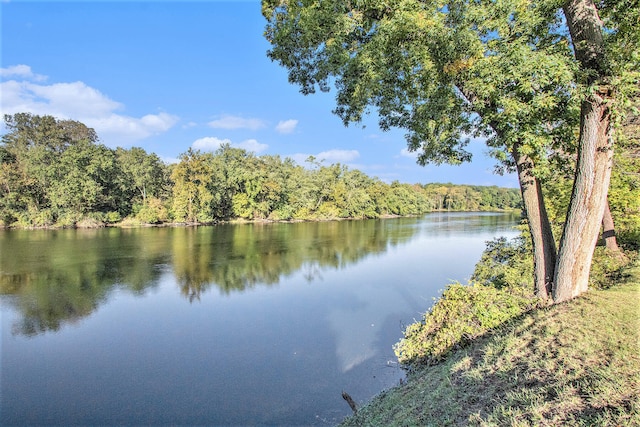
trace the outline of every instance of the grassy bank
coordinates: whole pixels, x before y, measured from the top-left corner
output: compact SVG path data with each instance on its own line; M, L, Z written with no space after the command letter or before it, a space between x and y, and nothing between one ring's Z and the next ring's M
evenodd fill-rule
M571 302L533 311L456 351L437 365L420 367L410 374L406 383L382 393L356 414L343 422L343 426L441 426L468 425L491 426L640 426L640 264L636 261L614 287L607 290L594 290Z

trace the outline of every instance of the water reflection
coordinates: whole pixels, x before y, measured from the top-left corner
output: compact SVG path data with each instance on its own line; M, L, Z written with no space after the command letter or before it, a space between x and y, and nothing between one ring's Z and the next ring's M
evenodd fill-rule
M21 320L12 326L15 334L29 335L58 330L66 323L71 323L89 315L117 289L140 295L155 287L162 272L169 270L173 272L181 294L191 302L199 300L203 294L213 288L224 295L263 286L277 285L281 278L302 271L309 282L321 278L324 270L338 270L413 239L420 232L440 234L463 231L468 233L474 229L509 221L509 217L482 214L470 216L435 214L426 223L419 218L282 224L229 224L212 227L31 231L11 230L0 232L0 294L21 313ZM351 307L343 313L337 312L333 321L341 324L345 323L340 317L353 315ZM362 329L357 335L368 341L368 332Z
M339 394L345 389L359 402L402 379L402 371L385 363L394 359L391 345L399 339L403 325L420 315L449 278L465 279L482 250L484 241L511 229L513 218L492 215L439 214L421 218L323 223L233 225L193 228L20 231L0 232L0 304L2 308L2 410L0 424L103 425L286 425L337 424L350 410Z
M13 326L13 333L29 335L58 330L66 323L74 322L92 313L100 304L104 303L113 289L123 288L137 294L143 294L145 290L156 285L159 273L157 266L166 261L161 236L142 240L137 230L109 230L4 231L0 235L0 294L12 296L7 302L15 306L22 315L21 320ZM156 230L161 234L166 230Z
M192 301L199 298L203 292L214 286L225 294L237 291L244 291L258 285L273 285L279 283L281 277L290 275L300 270L304 270L309 281L320 275L322 267L339 269L356 262L369 255L382 252L391 244L398 244L411 238L416 233L414 229L408 233L397 228L385 227L384 221L348 221L315 223L227 225L211 228L194 228L183 230L180 236L173 239L173 268L182 293ZM396 220L410 225L418 222L416 218Z
M8 230L0 233L0 294L13 297L5 300L22 314L21 321L13 326L14 333L28 335L57 330L65 323L73 322L92 313L117 288L141 295L156 286L161 271L171 266L181 293L191 301L199 299L204 292L213 287L223 294L250 289L257 285L276 285L282 276L304 269L310 281L320 273L318 267L339 268L358 261L369 254L384 251L390 242L396 244L411 237L412 233L405 233L401 236L385 227L383 221L344 221L327 223L223 225L214 227L81 230ZM413 224L417 219L400 219L402 223Z

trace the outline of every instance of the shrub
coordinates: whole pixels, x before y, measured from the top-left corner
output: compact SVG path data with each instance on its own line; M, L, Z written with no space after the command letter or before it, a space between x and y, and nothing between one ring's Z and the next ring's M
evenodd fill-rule
M238 217L246 219L252 219L254 215L253 214L253 209L250 202L248 195L244 193L236 193L232 198L232 206L234 214Z
M523 234L509 242L505 237L486 242L486 248L471 278L473 284L468 286L457 283L449 285L422 320L407 327L402 340L393 347L399 361L406 365L424 362L428 363L437 361L455 347L484 334L503 323L528 311L537 304L533 291L533 268L530 239Z
M312 214L310 210L309 209L305 207L301 207L293 214L293 218L297 220L307 220L312 218Z
M454 348L482 335L501 324L530 310L537 303L532 293L521 287L507 287L499 289L495 287L476 284L466 286L459 283L455 283L448 286L429 312L424 315L423 321L409 325L404 332L404 338L394 346L394 351L400 363L407 365L436 362Z
M135 217L129 216L128 216L124 218L120 222L119 226L124 227L137 227L142 225L141 221Z
M484 285L500 288L511 286L518 286L526 288L533 288L533 265L532 252L530 239L524 233L510 241L503 237L486 242L486 248L482 255L480 260L476 265L471 280Z
M294 210L292 206L288 205L285 205L275 210L270 214L268 218L275 221L289 220L294 218Z
M66 228L71 227L75 227L77 222L81 219L81 214L74 212L64 212L57 217L56 226Z
M640 229L633 230L629 230L621 231L618 234L618 242L621 246L627 250L636 252L640 251Z
M153 197L149 197L145 206L141 207L135 216L137 219L143 223L150 224L155 224L168 221L169 216L168 211L161 200Z
M595 247L595 249L592 261L589 280L589 285L594 288L599 289L604 289L609 287L613 284L615 280L620 278L622 268L629 264L629 259L621 252L612 251L602 246Z
M54 216L53 212L49 209L43 209L38 211L30 211L30 217L32 226L37 227L47 227L53 225L54 221Z
M116 223L121 221L123 219L122 218L119 212L115 211L111 211L106 213L104 217L104 221L110 224Z
M75 224L76 228L99 228L104 227L104 215L98 212L92 213L84 216L79 220Z
M336 207L334 203L328 202L323 202L319 207L315 215L320 219L336 219L341 217L340 210Z

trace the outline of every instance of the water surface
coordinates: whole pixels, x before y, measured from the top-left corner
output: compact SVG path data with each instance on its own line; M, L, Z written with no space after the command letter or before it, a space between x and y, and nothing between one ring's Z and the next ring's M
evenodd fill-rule
M515 216L501 214L438 213L416 218L311 223L222 225L213 227L24 231L0 231L0 305L2 313L0 425L96 425L137 424L208 425L334 425L351 412L340 393L345 389L358 403L395 384L405 375L395 362L392 345L398 341L405 325L420 317L447 282L469 278L487 240L500 236L514 237Z

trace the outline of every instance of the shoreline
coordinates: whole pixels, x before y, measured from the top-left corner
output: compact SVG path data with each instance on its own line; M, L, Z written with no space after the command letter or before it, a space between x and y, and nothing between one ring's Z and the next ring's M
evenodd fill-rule
M640 414L636 402L640 361L638 357L640 321L637 316L640 305L640 262L635 261L624 268L624 273L606 288L594 289L566 303L534 309L457 348L438 363L419 365L411 370L406 381L383 391L363 403L362 407L341 422L340 427L371 425L401 426L414 425L640 425ZM602 354L607 354L606 363L602 360Z
M105 223L93 220L82 220L71 226L64 225L64 226L53 225L24 227L18 226L0 226L0 230L51 230L74 229L126 228L143 228L186 227L213 226L224 224L262 224L285 223L320 222L343 221L348 221L368 219L382 219L405 218L416 217L432 213L452 212L469 213L509 213L518 214L522 212L520 209L494 209L492 210L466 211L464 210L434 210L418 215L399 215L389 214L381 215L375 218L327 218L305 219L272 220L270 219L254 219L250 220L246 219L238 218L208 222L166 222L153 224L149 223L136 222L135 219L125 220L115 223Z

